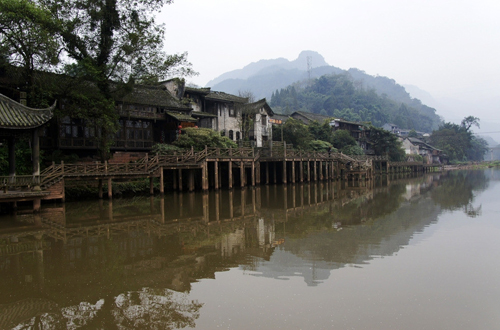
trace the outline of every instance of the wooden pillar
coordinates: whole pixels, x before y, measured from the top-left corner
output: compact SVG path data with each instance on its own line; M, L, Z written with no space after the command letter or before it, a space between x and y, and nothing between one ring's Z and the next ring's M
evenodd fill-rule
M261 161L257 162L256 167L256 185L260 185L261 183L261 164L260 162Z
M163 195L164 193L164 172L163 167L160 167L160 183L159 181L160 187L160 194Z
M330 179L329 172L329 161L325 161L325 179L328 181Z
M243 187L245 186L245 177L246 179L244 164L243 160L241 160L240 165L240 186Z
M112 199L112 178L108 178L107 182L108 188L108 198L111 199Z
M195 186L194 177L194 169L190 169L189 171L188 169L188 188L189 192L195 191L194 190L194 184Z
M214 163L214 187L216 190L219 189L219 175L218 162L217 159Z
M39 135L39 129L37 128L33 130L33 138L32 153L33 173L34 181L35 179L34 186L35 184L34 189L35 190L41 191L40 184L40 156Z
M291 179L292 183L295 183L295 161L293 161L291 162L292 168Z
M8 140L8 151L9 171L9 176L11 177L11 181L14 181L14 178L16 174L16 167L15 148L15 138L11 136Z
M314 181L317 181L318 180L317 171L317 161L315 161L317 160L313 161L313 167Z
M322 180L324 179L323 172L323 161L319 161L319 179Z
M182 173L182 169L178 169L178 190L181 191L183 190Z
M40 212L41 208L41 198L35 198L33 201L33 211L37 213L38 212Z
M283 171L282 178L283 184L287 184L287 163L285 159L283 162Z
M153 177L151 177L149 178L150 188L150 195L153 195L154 193L154 183L153 179L154 181ZM175 180L174 181L175 183Z
M309 183L311 180L310 164L309 158L306 163L306 168L307 176L306 178Z
M228 184L230 189L234 188L233 187L233 182L232 165L232 160L230 159L228 163Z
M103 197L103 184L102 179L99 179L98 182L98 195L99 199L102 199Z
M251 165L251 178L252 182L251 183L254 188L256 181L256 175L255 171L256 172L255 162L256 161L252 160Z
M299 171L300 179L301 184L304 180L304 165L302 159L300 162L299 160L300 167Z
M208 190L209 183L208 176L208 165L207 161L204 161L202 164L202 190L204 190L204 191Z

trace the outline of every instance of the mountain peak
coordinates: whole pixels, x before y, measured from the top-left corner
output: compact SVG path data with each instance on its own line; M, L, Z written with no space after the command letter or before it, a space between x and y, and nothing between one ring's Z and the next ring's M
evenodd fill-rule
M307 50L303 50L299 55L297 59L292 62L296 64L296 68L304 70L307 70L307 61L309 57L311 60L311 68L324 66L328 66L329 64L327 63L322 55L315 51Z

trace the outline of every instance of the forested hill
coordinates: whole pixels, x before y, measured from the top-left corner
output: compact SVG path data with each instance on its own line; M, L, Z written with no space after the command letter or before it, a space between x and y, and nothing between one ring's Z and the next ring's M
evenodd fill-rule
M394 80L383 77L375 77L366 80L356 79L357 74L368 76L364 72L354 69L344 73L333 75L325 75L305 83L296 83L272 93L270 105L276 113L290 114L295 111L303 111L336 117L351 121L366 121L380 127L386 123L393 123L404 129L413 129L424 132L430 132L439 127L440 119L434 109L426 106L416 99L412 99L402 86L396 84ZM384 90L391 93L390 98Z

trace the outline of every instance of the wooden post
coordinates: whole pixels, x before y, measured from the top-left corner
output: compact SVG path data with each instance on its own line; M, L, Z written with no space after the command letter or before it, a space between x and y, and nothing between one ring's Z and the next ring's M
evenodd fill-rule
M232 160L230 159L228 163L228 181L229 189L232 189L233 187L233 182L232 165ZM230 153L232 150L233 149L230 149Z
M153 195L154 193L154 184L153 177L151 177L149 178L150 184L150 195Z
M286 159L282 161L283 165L283 171L282 178L283 184L287 184L287 164Z
M319 161L319 170L320 180L322 181L324 179L323 166L323 161Z
M112 178L108 178L108 198L111 199L112 199Z
M41 190L40 185L40 156L39 135L39 130L37 127L33 132L32 158L33 166L33 170L34 186L33 190L39 191Z
M255 175L256 177L255 168L256 170L255 163L255 162L252 158L251 165L251 181L252 181L251 183L254 188L256 181Z
M164 174L163 167L160 167L160 194L163 195L164 193Z
M219 175L218 162L217 159L214 163L214 187L216 190L219 189Z
M311 180L310 164L309 158L306 163L306 165L307 177L306 177L308 182L312 181Z
M317 161L315 161L317 160L313 161L313 169L314 177L314 181L317 181L318 180L317 171Z
M208 191L208 166L207 161L204 161L202 164L202 182L201 187L202 185L202 190L206 191L207 189Z
M41 198L35 198L33 201L33 211L36 213L40 212L41 208Z
M175 192L177 190L178 180L177 176L177 172L176 170L172 170L172 175L173 187L172 187Z
M11 136L8 140L8 152L9 170L9 174L11 182L14 182L14 178L16 174L16 168L15 147L15 138Z
M304 165L302 160L299 161L300 167L299 171L300 179L301 184L304 180Z
M245 179L246 175L245 174L245 170L243 160L241 160L240 165L240 186L243 187L245 186Z

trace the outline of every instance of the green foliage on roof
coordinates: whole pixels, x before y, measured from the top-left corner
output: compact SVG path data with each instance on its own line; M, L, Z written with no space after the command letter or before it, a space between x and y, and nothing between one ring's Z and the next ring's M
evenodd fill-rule
M184 128L178 140L173 143L173 145L183 148L189 148L193 147L194 149L199 151L204 149L206 145L208 147L231 148L237 148L237 144L231 140L227 137L220 136L220 134L212 129L204 128Z

